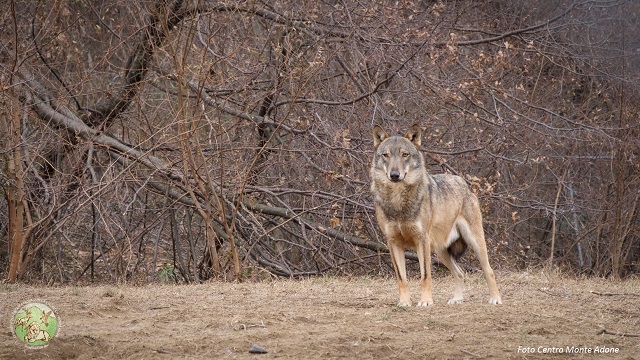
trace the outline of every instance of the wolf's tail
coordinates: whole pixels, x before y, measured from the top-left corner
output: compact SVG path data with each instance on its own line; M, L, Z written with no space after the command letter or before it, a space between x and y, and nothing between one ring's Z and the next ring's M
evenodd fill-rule
M465 241L460 237L455 241L447 248L447 252L457 261L458 260L462 257L465 252L467 248L467 245Z

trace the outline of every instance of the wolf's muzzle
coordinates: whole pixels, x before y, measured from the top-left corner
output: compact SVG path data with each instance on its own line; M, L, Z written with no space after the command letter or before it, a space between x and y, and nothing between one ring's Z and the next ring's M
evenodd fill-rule
M397 182L402 180L401 177L400 172L396 170L392 170L389 174L389 179L394 182Z

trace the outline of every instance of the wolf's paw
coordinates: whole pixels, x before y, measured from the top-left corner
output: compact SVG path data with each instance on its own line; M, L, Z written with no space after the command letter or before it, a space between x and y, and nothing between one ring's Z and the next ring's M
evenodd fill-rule
M397 307L402 308L406 308L411 306L411 302L409 301L400 301L397 303Z
M434 300L430 299L425 301L424 300L419 302L417 305L419 307L425 307L433 305L433 301Z
M502 304L502 301L500 297L499 296L497 297L491 297L489 300L489 304L496 305Z
M449 305L453 305L462 304L463 302L463 298L459 297L454 297L447 301Z

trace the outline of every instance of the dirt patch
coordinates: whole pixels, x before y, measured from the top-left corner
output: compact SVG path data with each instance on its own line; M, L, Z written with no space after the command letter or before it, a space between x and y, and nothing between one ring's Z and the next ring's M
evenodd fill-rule
M640 279L617 281L598 279L578 279L540 273L498 273L498 284L502 292L504 304L499 306L486 305L487 287L480 274L469 275L466 282L466 301L460 305L445 305L453 288L452 277L438 273L434 279L434 307L400 309L395 306L397 291L395 281L376 278L320 278L305 280L277 280L270 282L233 284L216 282L190 286L153 285L139 287L125 286L102 286L43 288L3 285L0 289L0 319L8 326L0 334L0 359L60 358L73 359L154 358L244 358L259 359L282 358L307 359L353 358L438 359L494 359L583 358L640 359ZM58 335L46 349L29 350L10 332L9 323L15 309L22 301L40 299L55 308L62 325ZM252 343L265 349L267 354L249 354ZM569 354L569 351L609 351L608 354ZM417 300L418 290L417 280L412 280L413 301ZM598 295L591 291L616 294Z

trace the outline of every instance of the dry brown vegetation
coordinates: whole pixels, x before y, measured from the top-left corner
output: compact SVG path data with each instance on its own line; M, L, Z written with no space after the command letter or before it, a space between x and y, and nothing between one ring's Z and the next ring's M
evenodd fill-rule
M639 3L630 1L400 1L107 1L45 1L13 0L4 5L0 20L0 271L8 281L47 283L168 281L195 284L213 278L220 280L262 278L265 272L285 277L389 274L390 266L372 214L368 185L372 124L401 131L416 122L425 128L424 148L431 172L452 172L466 177L482 200L491 260L500 269L522 269L547 263L579 274L624 277L638 272L640 263L638 127Z
M239 359L481 359L640 359L640 282L637 278L619 281L596 278L575 278L540 272L498 273L505 305L495 306L484 303L488 295L484 280L480 274L473 274L467 280L469 298L461 305L445 305L453 289L452 276L436 274L434 292L435 305L428 308L397 308L395 281L369 277L345 278L324 277L302 280L279 279L255 283L234 283L214 281L198 285L49 287L43 288L20 285L5 285L0 290L0 315L9 313L21 302L30 299L42 299L55 308L62 325L60 332L46 349L28 350L7 332L0 333L0 358L14 359L49 358L80 359L112 359L116 358L157 359L187 358L192 359L232 358ZM586 348L619 352L605 354L568 354L567 348ZM253 355L248 352L253 343L267 350L267 354ZM550 354L542 352L550 348L562 349L563 353ZM418 296L418 282L413 280L413 295ZM522 353L526 347L535 349L533 353Z

